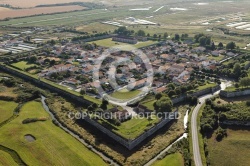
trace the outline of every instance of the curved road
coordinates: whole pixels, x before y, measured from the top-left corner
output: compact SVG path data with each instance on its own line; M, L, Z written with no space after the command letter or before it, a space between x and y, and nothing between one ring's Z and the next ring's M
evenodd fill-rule
M199 146L198 133L197 118L199 111L202 105L205 103L206 99L210 98L218 94L219 94L220 90L212 94L205 95L199 98L199 102L195 108L194 108L191 119L191 125L192 139L193 149L194 161L196 166L202 166L202 162L200 152ZM221 86L221 90L223 90L227 87L231 85L231 83L230 81L226 81L226 83L222 82Z

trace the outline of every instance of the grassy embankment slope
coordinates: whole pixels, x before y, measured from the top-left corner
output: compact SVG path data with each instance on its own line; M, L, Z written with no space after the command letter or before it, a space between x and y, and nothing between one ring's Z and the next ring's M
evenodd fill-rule
M40 102L31 101L33 102L26 103L21 109L20 114L18 117L1 128L0 134L1 134L0 140L0 144L16 151L25 162L29 165L70 165L74 162L74 165L105 165L104 161L95 154L89 150L83 145L61 129L55 126L50 119L44 122L38 122L26 124L22 124L22 120L29 118L34 118L49 117L48 113L46 113L42 106ZM36 138L35 142L28 142L24 136L30 134Z

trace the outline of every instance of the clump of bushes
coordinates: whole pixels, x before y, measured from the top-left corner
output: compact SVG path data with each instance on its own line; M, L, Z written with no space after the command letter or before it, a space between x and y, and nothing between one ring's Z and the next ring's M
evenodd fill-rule
M227 130L226 129L222 129L220 126L216 132L216 139L217 141L221 141L224 137L227 137Z
M22 121L22 124L35 123L33 122L41 121L45 121L48 119L44 117L41 118L28 118Z

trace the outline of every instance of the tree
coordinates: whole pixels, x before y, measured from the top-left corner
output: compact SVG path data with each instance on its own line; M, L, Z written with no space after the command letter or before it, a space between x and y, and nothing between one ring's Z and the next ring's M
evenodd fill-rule
M56 62L55 61L54 59L50 61L50 66L54 66Z
M198 43L200 38L205 35L202 33L199 34L197 34L193 37L195 38L195 42Z
M223 45L224 44L220 42L218 45L218 46L220 49L224 47Z
M178 41L180 40L180 35L179 34L175 34L175 38L174 39Z
M81 89L80 94L82 95L86 94L85 90L83 89Z
M159 93L155 95L155 99L159 100L162 96L162 95L163 94Z
M35 63L37 61L37 57L35 56L33 56L29 58L29 63Z
M244 77L246 78L241 78L240 80L240 84L242 87L246 87L250 86L250 78L248 77Z
M144 37L146 35L145 31L141 30L138 30L137 35L140 36Z
M176 95L176 92L174 90L170 90L168 93L168 96L172 97L172 96Z
M155 34L154 33L153 38L157 38L157 34Z
M127 30L127 28L123 26L124 27L119 27L119 28L115 30L115 34L116 33L120 35L129 36L131 33L131 31Z
M56 44L55 40L52 40L50 41L51 45L55 45Z
M3 81L4 85L8 87L12 87L15 86L16 83L14 79L4 79Z
M215 48L215 45L213 41L211 45L211 50L215 50L216 46Z
M104 110L107 110L107 105L110 103L106 100L102 100L102 103L100 107L101 108Z
M226 45L226 49L228 49L232 50L236 48L236 44L234 42L230 42Z
M173 104L170 98L168 97L162 97L160 100L156 101L156 105L158 109L157 111L162 112L171 112L173 107Z
M206 44L207 38L204 36L203 36L199 38L199 42L201 46L205 46Z
M163 39L167 39L168 35L168 34L169 33L165 32L163 37L165 38Z
M233 71L233 75L234 73L235 77L239 78L239 77L241 74L241 67L239 63L236 63L234 66Z

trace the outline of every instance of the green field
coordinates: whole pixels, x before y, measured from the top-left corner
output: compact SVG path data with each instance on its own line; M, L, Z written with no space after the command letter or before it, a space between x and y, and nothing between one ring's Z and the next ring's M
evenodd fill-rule
M7 166L7 165L11 166L9 165L14 166L18 166L18 165L13 159L10 154L9 154L5 152L0 150L0 165L6 165Z
M14 102L0 101L0 107L1 105L0 110L0 116L1 114L0 119L0 123L1 123L11 117L13 114L14 109L16 108L18 104Z
M156 41L151 41L139 42L136 44L130 44L124 43L113 41L112 42L112 38L107 38L109 39L105 39L91 42L88 43L95 43L100 46L107 47L113 47L118 48L122 50L126 50L127 51L132 50L136 48L146 47L147 46L157 43Z
M139 95L141 92L140 90L135 90L126 92L117 91L111 94L111 98L112 97L119 99L123 99L126 100L127 99L131 99Z
M166 157L161 160L156 161L152 166L183 166L184 164L183 158L181 154L179 153L174 153L176 154L171 154L166 156Z
M29 118L38 118L45 117L49 118L49 114L44 110L41 103L33 101L25 104L21 109L20 115L18 117L1 128L0 135L0 144L16 151L25 162L29 165L90 165L105 165L104 161L98 156L89 150L83 145L71 136L65 132L60 128L54 125L50 119L44 122L38 122L26 124L22 124L22 120ZM23 137L27 134L31 134L37 139L33 142L29 142Z
M196 89L199 91L209 88L215 87L217 84L213 83L208 83L208 84L201 86L200 86Z
M157 100L152 100L147 102L141 103L142 105L147 107L148 109L153 110L154 110L154 106L153 105L156 101Z
M148 11L130 11L126 8L121 8L115 9L117 8L106 11L105 11L101 9L88 10L63 13L46 15L27 17L16 19L11 19L8 21L0 21L0 26L2 25L18 27L37 26L51 26L70 25L68 26L77 25L82 25L88 23L98 22L105 21L115 18L125 18L123 17L134 15L143 16Z
M226 56L222 55L218 55L220 56L209 56L208 59L210 60L214 60L219 61L224 60L222 59Z
M243 166L249 166L250 160L250 133L249 128L242 129L238 129L234 128L235 129L227 129L228 137L224 138L221 142L217 142L215 138L215 133L212 137L212 138L208 139L208 145L211 164L213 166L234 166L238 165Z
M12 66L14 66L22 70L24 70L30 67L36 66L33 64L29 64L25 61L19 61L21 62L13 63Z
M149 128L155 123L159 121L159 119L155 118L156 119L149 120L145 118L141 119L132 119L122 123L120 127L119 125L117 128L118 130L114 132L120 133L119 134L126 138L133 139L137 137L144 132L145 129Z

